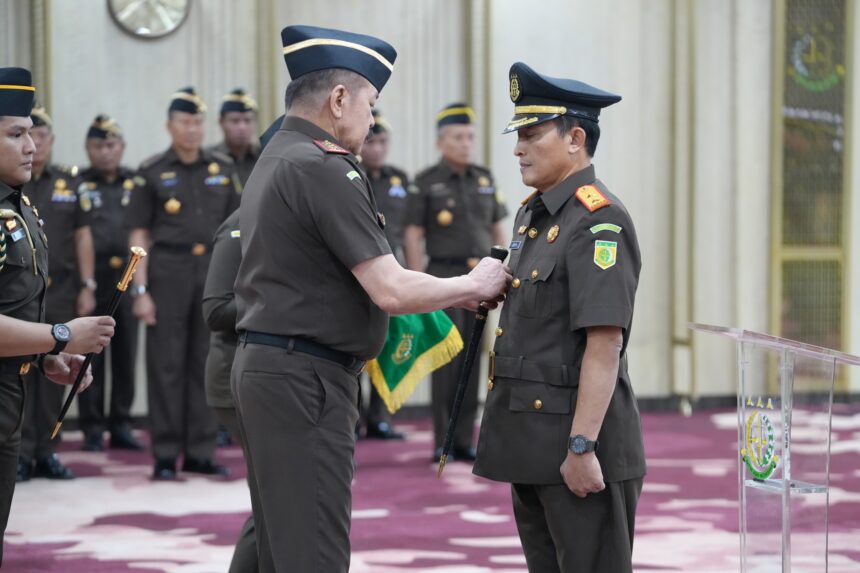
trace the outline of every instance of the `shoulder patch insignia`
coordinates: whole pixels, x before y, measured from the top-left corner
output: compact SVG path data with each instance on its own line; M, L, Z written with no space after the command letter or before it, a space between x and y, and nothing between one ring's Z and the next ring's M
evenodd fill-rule
M351 181L357 179L361 179L359 172L355 170L351 170L346 174L347 178Z
M332 153L336 154L349 155L350 153L349 151L334 143L328 140L322 141L318 140L314 140L314 143L324 151L327 153Z
M607 270L615 265L617 261L617 242L609 241L601 241L599 240L595 242L594 255L594 263L603 270Z
M579 188L576 193L576 196L591 213L612 203L611 201L604 196L594 185L586 185Z
M608 223L603 223L592 226L589 230L592 234L596 234L602 231L610 231L620 235L622 228L620 226Z
M230 236L233 238L240 238L240 230L233 230L230 232Z

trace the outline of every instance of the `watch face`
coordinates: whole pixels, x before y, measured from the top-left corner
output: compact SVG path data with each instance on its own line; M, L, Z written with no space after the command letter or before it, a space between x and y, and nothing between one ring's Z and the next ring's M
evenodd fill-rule
M108 9L113 19L124 31L137 37L151 39L165 36L178 29L188 16L190 5L190 0L108 0Z
M68 342L71 334L68 326L64 324L58 324L54 326L53 333L55 338L61 341Z
M573 448L576 453L585 453L587 445L587 440L582 436L578 436L573 439Z

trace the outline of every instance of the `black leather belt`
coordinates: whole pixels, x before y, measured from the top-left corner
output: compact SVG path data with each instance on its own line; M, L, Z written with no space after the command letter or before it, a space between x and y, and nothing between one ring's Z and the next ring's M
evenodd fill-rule
M302 338L247 331L240 333L239 341L244 344L251 343L282 348L287 350L307 354L334 362L356 373L362 372L366 362L350 355Z
M26 375L29 371L32 363L19 360L11 360L7 359L5 360L0 360L0 375Z
M190 254L196 256L201 256L207 253L209 249L207 245L202 243L184 244L178 244L157 242L154 246L157 250L185 254Z

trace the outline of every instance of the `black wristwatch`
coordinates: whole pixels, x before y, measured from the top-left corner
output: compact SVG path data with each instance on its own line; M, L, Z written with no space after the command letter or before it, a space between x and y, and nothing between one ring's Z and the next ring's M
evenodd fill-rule
M67 345L71 338L71 332L68 326L62 323L53 325L51 333L56 342L54 349L47 354L54 355L59 354Z
M599 444L598 440L592 441L580 434L569 438L568 446L570 451L574 454L578 455L582 455L589 452L597 452Z

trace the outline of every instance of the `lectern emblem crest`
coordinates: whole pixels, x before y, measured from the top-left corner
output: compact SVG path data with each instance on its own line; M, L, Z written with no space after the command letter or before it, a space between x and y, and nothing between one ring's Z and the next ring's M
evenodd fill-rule
M745 437L743 446L741 450L741 457L753 478L757 480L764 480L769 478L776 469L779 459L775 454L776 441L774 427L765 410L773 410L772 400L768 398L766 407L762 403L761 397L755 404L756 409L749 414L745 426ZM747 399L747 406L753 406L752 399Z

